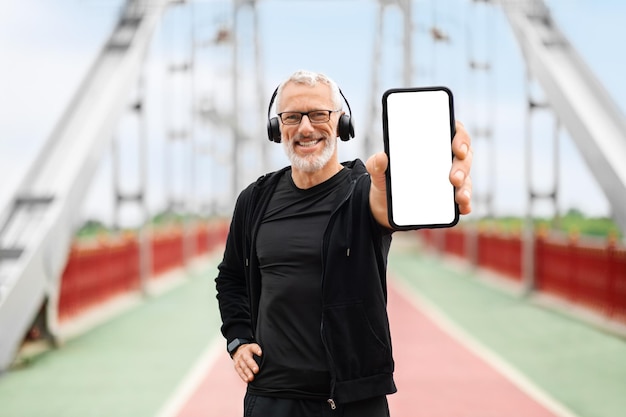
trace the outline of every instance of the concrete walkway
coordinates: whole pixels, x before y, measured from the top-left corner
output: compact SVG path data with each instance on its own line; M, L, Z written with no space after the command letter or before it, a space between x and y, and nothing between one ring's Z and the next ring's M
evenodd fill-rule
M419 254L413 245L402 244L394 244L390 260L389 309L397 368L396 376L399 392L389 398L393 416L467 417L536 416L621 417L626 409L626 341L562 314L546 309L492 285L454 264ZM167 292L147 299L118 316L67 342L63 347L40 354L0 377L0 417L60 417L117 416L150 417L241 416L241 406L245 385L234 375L219 332L219 316L214 292L215 260L210 260Z

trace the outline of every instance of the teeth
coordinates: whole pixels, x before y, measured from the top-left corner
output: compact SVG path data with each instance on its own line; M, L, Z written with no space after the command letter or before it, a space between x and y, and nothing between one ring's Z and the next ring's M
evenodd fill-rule
M319 142L319 140L311 140L307 141L299 141L299 145L305 147L309 147L313 146Z

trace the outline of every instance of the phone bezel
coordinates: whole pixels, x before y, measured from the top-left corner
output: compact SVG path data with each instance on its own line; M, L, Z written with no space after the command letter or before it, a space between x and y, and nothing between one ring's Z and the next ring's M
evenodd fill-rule
M386 90L383 94L382 99L383 134L384 150L387 155L389 163L386 173L387 214L390 225L396 230L414 230L426 228L446 228L455 226L458 223L460 215L458 205L454 199L455 188L451 185L452 189L452 203L454 206L454 216L451 222L442 223L414 224L408 225L400 225L394 221L393 210L393 193L391 177L392 166L394 162L393 157L390 153L389 134L388 107L388 99L390 95L400 93L409 93L435 91L443 91L448 95L450 138L450 159L452 162L453 156L451 145L455 132L454 102L453 95L450 89L444 86L431 86L429 87L394 88Z

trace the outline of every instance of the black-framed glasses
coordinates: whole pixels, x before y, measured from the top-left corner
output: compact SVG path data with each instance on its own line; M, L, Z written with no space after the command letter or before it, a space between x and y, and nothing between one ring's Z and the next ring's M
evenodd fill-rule
M302 119L306 114L311 124L325 123L329 121L331 113L335 112L340 110L313 110L308 112L282 112L278 114L283 124L288 125L299 125Z

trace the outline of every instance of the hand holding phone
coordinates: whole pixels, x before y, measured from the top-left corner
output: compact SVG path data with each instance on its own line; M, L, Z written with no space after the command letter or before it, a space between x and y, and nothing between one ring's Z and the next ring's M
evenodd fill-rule
M452 164L453 155L451 145L455 130L452 92L447 87L424 87L422 88L402 88L387 90L383 95L383 134L385 151L390 162L386 173L388 217L392 227L399 230L409 230L423 228L451 227L459 222L459 210L454 198L454 188L449 180L449 174Z

